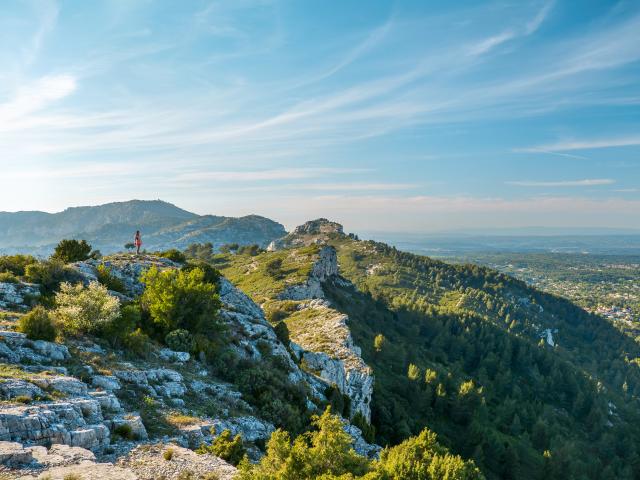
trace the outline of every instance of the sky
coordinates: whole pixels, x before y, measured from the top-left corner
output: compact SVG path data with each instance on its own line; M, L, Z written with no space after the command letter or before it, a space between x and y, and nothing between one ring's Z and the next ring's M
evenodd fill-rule
M0 7L0 211L39 210L54 212L68 207L134 199L162 199L199 214L265 215L290 228L311 218L326 217L339 221L350 231L429 232L475 228L560 227L640 228L640 3L636 1L557 0L465 1L238 0L228 1L29 1L5 0Z

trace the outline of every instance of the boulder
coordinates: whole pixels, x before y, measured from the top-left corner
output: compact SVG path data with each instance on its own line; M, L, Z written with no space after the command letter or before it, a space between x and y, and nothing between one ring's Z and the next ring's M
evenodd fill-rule
M101 375L97 375L92 378L92 385L97 388L100 388L106 391L110 392L115 390L119 390L121 387L119 380L114 376Z
M65 376L44 376L42 377L34 377L32 381L41 388L47 390L53 390L69 396L87 396L87 385L83 382L73 377Z
M17 397L27 397L31 399L44 397L45 395L42 389L32 383L19 379L2 379L0 382L0 398L7 400L15 399Z
M19 443L14 442L0 441L0 465L11 467L19 467L33 462L33 456L32 452L26 449Z

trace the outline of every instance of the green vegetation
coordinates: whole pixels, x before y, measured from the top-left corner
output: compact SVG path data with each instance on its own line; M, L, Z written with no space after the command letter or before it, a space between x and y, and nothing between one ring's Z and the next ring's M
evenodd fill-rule
M20 317L17 326L18 331L26 334L28 339L35 340L39 340L54 341L57 335L55 323L50 314L46 309L41 306L37 306L28 313Z
M25 268L25 279L29 282L39 284L41 292L44 296L50 296L56 291L62 282L77 283L81 279L78 273L74 270L66 266L65 263L57 259L52 259L27 265Z
M61 241L56 245L52 259L60 260L65 263L69 263L87 260L90 256L92 249L91 245L86 242L86 240L65 239Z
M188 330L182 329L178 329L170 332L165 338L165 342L167 346L171 349L175 351L188 352L192 351L194 347L194 339L192 334Z
M234 438L229 430L223 430L214 440L210 446L203 444L195 451L200 454L211 454L223 459L233 465L238 465L246 455L246 451L243 444L242 438L238 433Z
M97 272L97 276L98 282L105 286L109 290L118 292L123 293L125 292L125 287L121 279L112 274L111 268L110 268L103 264L101 264L96 267Z
M349 328L368 365L372 366L376 380L372 404L372 424L378 444L395 446L429 426L450 449L466 458L473 458L488 478L520 478L531 473L534 478L632 478L639 473L640 458L634 445L640 440L637 404L640 393L640 347L597 316L588 313L565 300L530 288L524 283L490 269L472 265L451 265L424 257L404 253L386 245L336 236L329 241L338 251L341 274L356 287L327 284L324 288L336 310L349 315ZM313 309L296 310L298 302L276 300L286 286L304 282L315 257L304 247L260 254L255 257L236 255L217 255L213 260L223 273L264 307L267 318L275 325L284 320L293 338L299 335L313 335L315 323L322 320ZM281 257L284 276L269 275L267 264ZM344 410L344 405L336 395L330 395L335 408ZM554 346L547 343L545 330L553 331ZM314 340L322 348L322 337Z
M158 251L156 255L160 257L166 258L177 263L184 263L187 259L184 253L176 249L170 249L165 251L159 252Z
M0 273L10 273L17 277L21 277L25 275L27 266L32 264L37 263L37 259L30 255L10 255L6 256L0 256Z
M272 252L264 252L254 255L243 252L241 247L237 254L217 255L212 260L215 264L230 281L244 292L251 296L260 304L264 300L276 298L288 285L301 283L308 278L312 264L320 249L314 245L294 250L287 250ZM274 260L279 265L277 279L273 275L273 265Z
M313 418L314 430L300 435L292 442L288 433L280 430L273 433L267 445L267 454L256 466L245 460L239 466L239 480L282 480L289 479L310 480L314 479L333 480L341 479L386 480L464 480L483 479L482 475L472 462L450 454L436 440L436 435L426 429L416 438L412 438L397 446L383 451L379 461L370 461L356 454L351 445L351 439L342 427L342 420L327 409L322 415Z
M472 265L450 265L424 257L403 253L380 243L335 241L343 275L357 286L357 290L326 286L330 299L350 317L351 332L376 376L372 413L379 443L394 445L428 425L458 453L475 461L489 478L519 478L531 471L541 478L634 478L638 455L634 445L640 423L636 403L640 388L640 371L628 360L640 356L640 349L597 316L589 314L565 300L542 293L495 271ZM558 346L539 345L540 335L545 328L557 329ZM381 349L376 348L376 337L381 334L387 339Z
M80 284L72 285L68 283L62 283L59 290L55 295L56 308L55 313L61 332L74 335L81 334L94 333L115 320L120 316L120 301L109 294L106 287L96 282L91 282L87 288Z
M192 333L210 336L220 329L217 319L217 312L220 306L220 302L216 290L216 286L205 281L205 273L197 268L190 270L170 270L160 271L154 267L142 275L141 280L146 286L144 293L141 298L141 303L143 307L149 314L155 326L165 335L172 331L179 329L185 329Z

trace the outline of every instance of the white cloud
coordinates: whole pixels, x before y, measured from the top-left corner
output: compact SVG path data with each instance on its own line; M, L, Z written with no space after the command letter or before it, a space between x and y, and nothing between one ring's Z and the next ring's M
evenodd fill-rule
M594 139L574 140L566 140L534 147L519 149L519 151L524 152L567 151L596 149L617 147L636 146L640 145L640 135L630 136Z
M492 36L478 43L470 48L467 55L480 55L488 52L494 48L514 38L517 35L512 31L508 30L500 34Z
M581 180L551 181L509 181L504 183L515 186L532 187L582 187L606 185L610 185L616 183L614 179L585 179Z
M76 79L70 75L53 75L43 77L33 82L20 87L9 101L0 104L0 130L12 129L12 122L22 120L29 115L42 110L54 103L66 97L75 91L76 87Z

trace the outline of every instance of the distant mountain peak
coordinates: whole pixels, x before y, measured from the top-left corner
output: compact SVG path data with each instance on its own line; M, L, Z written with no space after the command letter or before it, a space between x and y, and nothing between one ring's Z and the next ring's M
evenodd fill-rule
M136 230L142 231L144 249L159 250L170 248L185 248L192 243L212 243L215 248L227 243L268 245L272 240L283 237L287 233L282 225L267 218L256 215L250 215L240 218L211 215L201 216L180 208L173 204L162 200L135 200L112 202L100 205L71 207L57 213L32 212L4 213L0 214L0 251L48 254L56 243L64 238L85 239L104 253L120 251L125 243L130 242Z

